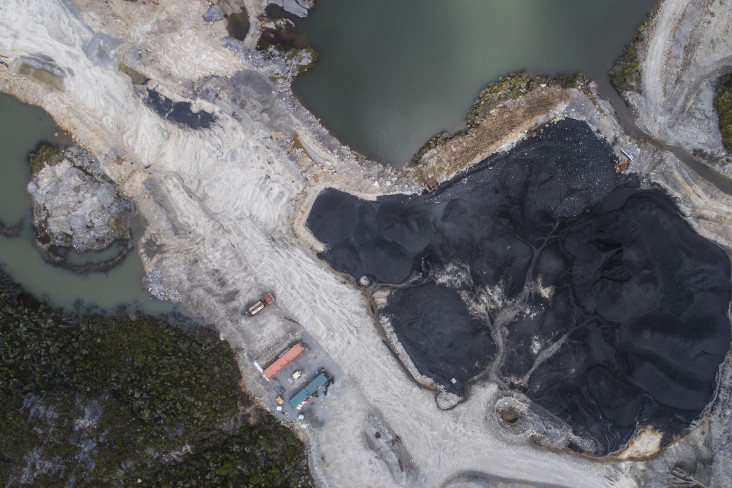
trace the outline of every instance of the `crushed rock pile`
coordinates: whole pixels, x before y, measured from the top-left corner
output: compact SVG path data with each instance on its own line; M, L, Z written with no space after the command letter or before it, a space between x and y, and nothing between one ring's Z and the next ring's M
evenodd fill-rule
M108 247L117 239L130 239L129 225L132 207L131 202L120 195L114 183L105 174L98 160L84 148L77 146L59 149L44 145L31 156L32 178L27 188L33 200L33 223L36 233L36 243L43 252L53 247L72 247L79 252L103 250Z

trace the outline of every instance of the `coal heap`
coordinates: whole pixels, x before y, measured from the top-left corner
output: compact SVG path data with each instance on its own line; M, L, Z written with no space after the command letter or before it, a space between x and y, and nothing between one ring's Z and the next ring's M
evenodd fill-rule
M653 425L670 437L688 427L712 399L716 386L715 374L729 347L730 263L724 251L695 233L680 215L672 200L659 189L641 189L637 179L616 173L611 148L583 122L569 119L549 125L505 154L494 155L428 194L387 196L368 202L329 188L316 199L307 222L314 235L328 246L321 256L339 271L385 284L410 283L393 291L381 316L390 323L418 370L454 393L463 394L468 381L485 371L496 360L501 379L526 393L534 401L583 432L589 432L608 451L618 450L630 439L637 426ZM496 357L495 330L498 324L507 328L506 355ZM540 352L559 341L557 352L530 373ZM455 269L465 270L459 279L444 279ZM521 310L511 315L508 306Z
M174 102L170 99L152 89L147 89L147 96L143 98L143 102L155 111L160 116L167 120L175 122L183 126L193 129L206 129L210 127L215 120L213 115L205 111L201 110L197 112L192 111L190 102Z

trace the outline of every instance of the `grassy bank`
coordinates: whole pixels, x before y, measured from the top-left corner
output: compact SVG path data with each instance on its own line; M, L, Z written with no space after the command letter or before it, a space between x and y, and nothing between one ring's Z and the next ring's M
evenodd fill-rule
M264 411L259 410L239 387L240 374L231 348L207 328L179 329L159 319L73 315L57 311L23 293L3 275L0 288L0 410L5 423L0 431L0 477L8 487L26 482L36 486L64 486L73 478L76 486L310 486L302 444L292 433Z
M616 61L610 71L610 82L620 94L631 91L639 93L641 80L641 62L639 54L647 40L649 26L655 18L658 8L658 4L649 14L644 22L638 27L634 36L621 55Z
M542 85L549 86L558 86L566 89L576 87L585 80L581 73L562 74L551 77L545 76L539 76L532 78L525 72L514 72L500 78L496 81L489 83L479 94L468 113L466 117L467 129L451 135L447 132L441 132L430 138L412 157L411 164L418 164L425 154L434 148L444 144L454 138L464 135L479 125L491 111L504 102L521 97L533 89Z
M718 83L715 91L714 106L718 116L718 123L720 131L722 135L722 142L727 151L732 153L732 73L721 78Z
M581 73L561 74L553 77L539 76L532 78L525 72L515 72L502 77L498 80L487 85L480 93L467 115L467 123L469 127L475 127L483 120L488 113L500 104L506 101L520 97L532 89L541 85L554 86L559 86L565 89L575 87L583 78Z

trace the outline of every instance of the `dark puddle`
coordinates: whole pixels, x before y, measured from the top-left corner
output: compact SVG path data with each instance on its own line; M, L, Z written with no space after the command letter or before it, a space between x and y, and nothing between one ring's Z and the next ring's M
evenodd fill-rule
M238 13L227 15L225 17L227 22L226 29L229 36L241 41L245 39L248 33L250 27L250 23L247 11L244 9Z
M273 47L279 51L286 52L294 49L303 48L308 46L308 41L306 36L297 30L297 21L301 19L287 12L279 6L269 5L265 11L266 17L262 19L262 33L257 45L257 49L264 50Z
M197 112L191 111L191 103L187 102L174 102L156 91L151 89L147 89L147 96L143 99L146 104L158 113L161 117L188 127L192 129L205 129L209 128L215 119L213 115L202 110Z
M642 190L637 180L615 173L615 159L607 143L598 139L586 123L567 119L546 127L507 153L491 157L430 194L385 196L372 203L332 189L324 191L316 200L308 219L308 227L329 249L321 256L337 269L359 279L363 274L385 284L404 282L411 274L422 275L419 284L394 290L383 313L420 372L434 379L449 391L462 395L469 380L485 370L497 356L489 328L506 310L501 301L489 298L488 288L501 287L504 297L525 305L525 311L507 324L506 354L496 370L506 382L523 391L534 401L580 430L589 432L610 452L624 446L638 426L653 425L669 437L686 429L711 400L716 387L715 374L729 347L730 262L724 251L691 230L667 195L659 190ZM540 352L559 340L564 340L557 353L527 376ZM531 284L538 278L551 295L540 294ZM455 264L463 273L440 271Z

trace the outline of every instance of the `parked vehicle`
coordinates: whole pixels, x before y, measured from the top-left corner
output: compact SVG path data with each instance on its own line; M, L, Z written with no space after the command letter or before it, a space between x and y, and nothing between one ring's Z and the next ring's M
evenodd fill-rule
M247 315L251 316L255 315L274 302L274 296L270 293L266 293L263 297L253 304L247 309Z

